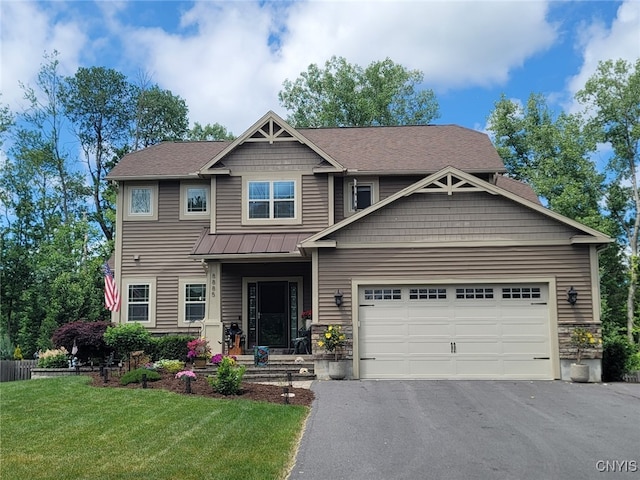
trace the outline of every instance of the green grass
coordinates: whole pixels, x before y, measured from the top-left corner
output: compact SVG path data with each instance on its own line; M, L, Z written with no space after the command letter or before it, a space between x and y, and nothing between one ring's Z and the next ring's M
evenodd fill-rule
M295 451L308 411L306 407L239 400L223 400L186 396L160 390L103 388L90 387L88 377L67 377L0 383L0 476L3 480L24 479L32 480L47 479L99 480L104 479L167 479L264 480L284 478L292 464Z

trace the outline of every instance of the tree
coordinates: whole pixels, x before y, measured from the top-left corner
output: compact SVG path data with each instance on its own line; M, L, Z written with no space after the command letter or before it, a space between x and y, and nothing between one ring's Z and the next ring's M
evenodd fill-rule
M133 150L147 147L163 141L174 141L183 139L188 133L188 108L184 99L173 95L169 90L161 90L156 84L147 89L143 88L138 90L137 97L135 103L135 121Z
M530 185L541 199L550 209L595 228L605 231L610 229L604 223L599 204L604 192L603 188L604 176L598 172L590 156L596 147L595 139L584 131L583 122L578 116L561 113L555 119L541 94L531 94L525 107L503 97L495 104L495 109L490 115L488 128L493 134L495 145L511 176Z
M61 91L60 99L64 106L66 115L74 125L76 137L80 144L91 180L91 189L94 207L92 218L99 226L107 240L113 240L113 225L108 213L116 208L104 194L108 187L105 177L114 164L113 156L114 150L127 144L136 109L135 96L136 90L126 79L124 75L114 70L101 67L85 68L81 66L73 77L68 77Z
M323 69L316 64L312 64L295 81L285 80L278 96L282 106L292 112L287 119L294 127L319 127L427 124L439 116L437 99L431 89L417 90L423 79L423 74L417 70L409 70L389 59L372 63L365 69L357 65L349 64L345 58L335 56L326 62Z
M618 208L614 215L624 234L623 241L629 250L628 273L627 318L627 335L630 341L634 342L636 297L639 277L640 261L638 254L638 247L640 223L640 193L638 181L638 171L640 136L640 58L633 65L623 60L600 62L594 75L586 82L585 87L576 94L577 100L586 107L586 113L590 118L589 125L600 141L610 143L614 153L608 164L608 170L613 176L612 181L620 197L617 201Z
M196 121L193 128L188 131L185 139L191 141L211 141L230 140L234 140L235 136L230 132L228 132L226 128L218 123L210 124L203 126Z

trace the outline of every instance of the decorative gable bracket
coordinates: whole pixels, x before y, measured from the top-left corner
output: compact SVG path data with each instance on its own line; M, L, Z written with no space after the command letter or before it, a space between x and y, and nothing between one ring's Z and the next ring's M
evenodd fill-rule
M425 185L420 189L411 193L446 193L447 195L451 195L455 192L471 192L486 191L486 189L474 185L467 180L458 177L450 172L442 176Z
M249 137L244 141L249 142L267 142L272 145L274 142L291 141L300 141L295 138L283 127L272 118L268 118L266 122L260 127Z

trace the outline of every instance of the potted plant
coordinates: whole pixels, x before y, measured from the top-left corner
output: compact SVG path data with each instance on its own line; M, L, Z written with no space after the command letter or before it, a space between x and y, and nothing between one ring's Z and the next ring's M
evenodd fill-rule
M322 348L328 353L333 353L334 359L329 362L329 377L333 379L342 379L346 377L346 362L339 360L339 351L341 351L346 342L346 336L342 331L342 327L339 325L328 325L325 330L320 336L317 345Z
M582 327L576 327L573 331L571 337L571 343L576 349L576 362L572 364L570 368L570 376L572 381L584 383L589 381L589 366L582 363L582 359L584 352L588 349L597 348L602 343L601 339L596 339L594 335L588 330Z
M187 343L188 352L187 356L193 363L196 368L205 368L207 362L211 356L211 350L207 340L204 338L197 338Z

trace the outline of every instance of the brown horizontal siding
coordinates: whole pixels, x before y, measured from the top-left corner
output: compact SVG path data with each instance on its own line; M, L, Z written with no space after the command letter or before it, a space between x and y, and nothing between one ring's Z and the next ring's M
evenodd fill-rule
M242 226L242 177L226 177L217 179L215 209L216 207L216 233L276 232L293 232L297 231L316 232L328 226L328 183L326 175L302 175L302 225L258 225Z
M539 213L504 198L481 192L473 193L457 193L450 196L443 194L415 194L399 200L340 230L332 237L340 242L351 243L368 243L425 241L442 242L479 240L566 240L577 231Z
M334 223L337 223L345 218L344 213L344 181L343 177L334 177Z
M415 183L425 177L426 176L405 176L379 177L379 200L382 200Z
M384 249L321 249L319 265L319 291L320 313L318 319L322 322L350 322L351 305L351 281L358 278L378 278L413 281L426 284L432 281L456 278L475 279L538 277L555 277L557 286L558 323L593 322L588 246L548 246L543 248L511 247L454 248L428 249L397 248L392 250ZM578 303L573 307L566 302L566 291L573 285L580 293ZM333 295L338 288L344 293L343 306L338 309L335 305Z
M258 172L304 170L308 170L324 162L320 156L307 147L302 145L296 141L290 142L277 142L270 144L266 142L252 143L246 143L224 158L224 164L235 174L242 172Z

